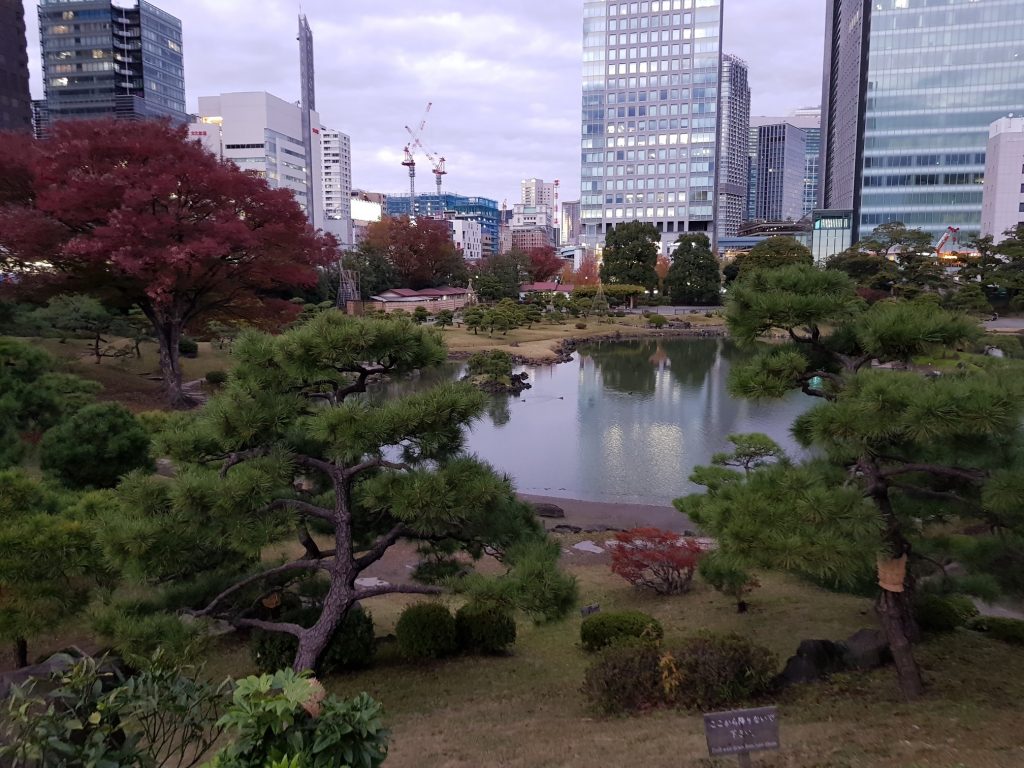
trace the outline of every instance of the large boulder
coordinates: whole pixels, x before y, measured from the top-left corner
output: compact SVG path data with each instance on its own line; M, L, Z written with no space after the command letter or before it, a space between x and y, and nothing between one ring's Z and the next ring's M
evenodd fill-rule
M842 644L844 649L843 658L848 669L864 671L878 668L892 662L892 657L888 643L880 629L861 629L852 635Z
M563 519L565 515L564 509L554 504L546 503L533 503L532 505L536 514L540 517L544 518Z
M782 673L778 677L777 682L784 686L814 682L824 679L833 674L847 669L844 659L845 648L842 644L827 640L804 640L800 644L795 655L789 658Z

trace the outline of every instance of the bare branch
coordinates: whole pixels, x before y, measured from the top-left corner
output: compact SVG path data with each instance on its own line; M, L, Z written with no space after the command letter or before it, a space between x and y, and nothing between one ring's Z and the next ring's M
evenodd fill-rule
M361 571L381 558L389 547L393 545L400 537L411 534L411 530L406 527L404 523L399 523L392 528L389 532L375 542L373 546L365 553L354 561L357 570Z
M884 479L900 475L920 473L963 480L970 482L975 482L985 479L988 475L987 471L921 463L917 465L913 463L887 470L880 470L880 474Z
M309 468L315 469L329 476L332 480L337 479L340 475L341 469L333 463L303 454L296 454L294 457L295 462L301 466Z
M411 465L404 463L387 461L380 457L376 457L353 466L344 471L344 477L349 478L374 468L385 468L389 469L409 471L413 469Z
M329 509L317 506L307 502L295 499L279 499L274 501L263 510L268 511L275 509L288 508L306 515L330 522L334 522L334 512Z
M363 588L356 591L353 600L358 601L386 594L413 594L436 595L442 594L443 590L439 587L419 585L407 585L385 585L374 587Z
M265 621L256 619L246 618L238 618L230 621L231 624L237 628L250 628L259 629L272 632L287 633L299 638L306 630L298 624L290 623Z
M222 466L219 474L222 479L226 477L230 469L250 459L265 456L267 453L267 449L263 447L259 447L253 449L229 453L224 459L224 463Z
M205 608L194 613L195 616L208 616L212 614L216 606L232 595L250 585L259 581L292 572L324 569L324 558L316 559L294 561L250 576L236 583L216 596Z

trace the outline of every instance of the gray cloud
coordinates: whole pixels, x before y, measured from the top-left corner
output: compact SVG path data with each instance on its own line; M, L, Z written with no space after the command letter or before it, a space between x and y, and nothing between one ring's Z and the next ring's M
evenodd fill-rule
M373 190L395 192L407 190L407 177L399 162L407 137L404 126L418 122L428 101L433 103L423 143L448 159L447 189L517 202L521 178L561 179L563 200L579 195L579 119L581 56L581 3L562 0L467 3L456 0L394 0L384 3L302 0L316 38L317 104L323 123L352 135L354 185ZM198 96L241 90L265 90L288 100L298 99L297 3L280 0L156 0L158 5L183 19L188 107L194 111ZM825 3L820 0L726 0L725 49L750 63L754 114L779 114L819 102ZM25 0L35 94L42 92L35 1ZM417 178L421 189L433 186L425 161Z

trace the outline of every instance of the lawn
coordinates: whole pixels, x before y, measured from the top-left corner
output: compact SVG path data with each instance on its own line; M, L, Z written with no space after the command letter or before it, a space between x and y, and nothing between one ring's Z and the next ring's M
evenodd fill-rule
M374 669L325 681L329 689L347 696L365 690L385 703L387 723L395 735L388 768L480 768L590 768L594 766L732 766L736 762L707 760L700 717L688 713L656 712L634 717L604 718L589 711L579 689L589 657L577 647L580 618L576 615L564 622L539 627L521 619L514 654L500 658L459 658L424 666L404 663L386 643ZM1024 652L964 630L923 645L918 652L930 687L926 699L910 706L901 700L891 668L828 682L779 695L783 751L756 757L755 766L785 768L1008 768L1024 765L1024 752L1015 729L1024 709ZM747 615L739 615L731 602L700 583L688 596L661 598L637 592L609 572L606 562L588 563L573 555L569 568L579 579L583 603L599 602L603 610L634 608L647 611L664 622L667 642L701 628L744 633L776 651L782 661L803 638L841 638L875 622L869 600L829 593L780 576L766 575ZM391 634L400 609L417 598L392 596L367 602L380 636ZM211 672L240 674L252 670L245 648L228 644L215 655Z
M116 401L137 412L165 407L162 387L160 379L157 346L153 343L141 344L141 357L104 358L99 365L91 355L88 342L80 339L70 339L64 342L54 338L30 338L25 340L48 351L64 364L66 371L99 382L104 388L98 399ZM201 379L211 370L227 370L231 365L229 351L209 342L199 342L199 353L195 358L180 357L185 382Z

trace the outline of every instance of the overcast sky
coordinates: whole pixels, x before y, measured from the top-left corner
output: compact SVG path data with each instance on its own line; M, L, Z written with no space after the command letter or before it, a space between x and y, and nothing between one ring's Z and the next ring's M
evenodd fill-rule
M407 191L407 172L400 164L406 125L415 126L429 101L433 104L423 136L425 146L448 159L447 190L517 203L521 178L560 179L562 200L578 198L582 21L580 0L391 0L387 2L304 0L301 5L314 31L318 108L322 123L352 136L354 186L379 192ZM188 111L196 111L198 95L263 89L287 100L298 100L297 2L293 0L155 0L157 5L183 20ZM754 115L783 114L820 101L825 2L821 0L726 0L724 50L749 62ZM42 96L35 0L25 0L34 96ZM418 167L418 190L434 188L425 160Z

